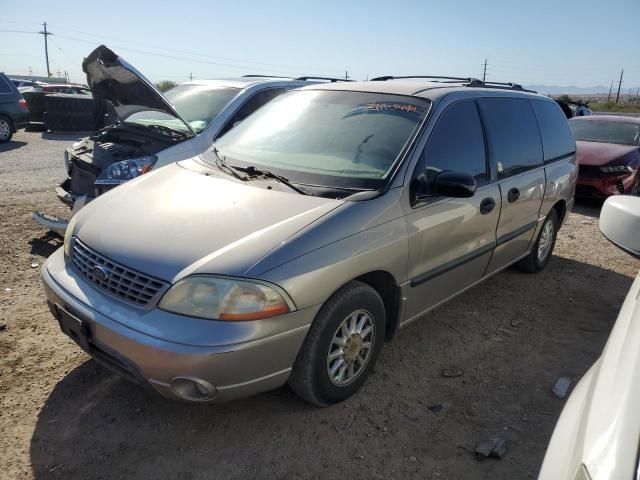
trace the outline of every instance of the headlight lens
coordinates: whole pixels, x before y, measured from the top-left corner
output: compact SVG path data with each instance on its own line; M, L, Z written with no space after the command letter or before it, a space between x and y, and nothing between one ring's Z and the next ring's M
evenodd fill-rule
M96 179L95 184L110 185L123 183L128 181L150 171L158 160L156 156L145 157L120 161L113 164L104 169Z
M616 166L604 166L600 167L600 170L605 173L631 173L632 171L631 167L624 165L618 165Z
M78 217L74 215L69 222L66 228L64 237L63 250L65 257L69 257L71 245L71 241L73 233L77 218Z
M219 277L200 275L196 275L181 280L171 287L160 301L159 308L178 314L209 319L232 321L239 321L263 319L285 314L291 311L290 307L281 294L273 288L257 282Z

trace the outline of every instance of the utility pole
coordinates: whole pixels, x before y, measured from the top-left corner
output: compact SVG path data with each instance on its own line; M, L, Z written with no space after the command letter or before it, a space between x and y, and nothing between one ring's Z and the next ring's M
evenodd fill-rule
M30 65L28 68L29 72L29 75L31 78L32 74L32 69Z
M613 80L612 79L609 92L607 100L607 102L609 102L611 98L612 88L613 84Z
M620 92L622 81L624 69L621 69L621 73L620 75L619 82L616 99L616 103L618 103L620 94Z
M486 58L484 62L483 75L483 82L487 81L486 80L486 72L487 64L487 60Z
M60 78L62 73L59 69L56 71L56 73L58 78Z
M189 77L190 81L194 80L193 79L193 74L191 73L190 72Z
M43 24L44 30L43 30L37 33L44 35L45 50L47 73L48 77L51 77L50 66L49 68L48 46L48 41L47 37L54 34L48 31L47 30L47 24L45 21Z
M348 80L349 78L348 72L349 71L345 70L345 80Z

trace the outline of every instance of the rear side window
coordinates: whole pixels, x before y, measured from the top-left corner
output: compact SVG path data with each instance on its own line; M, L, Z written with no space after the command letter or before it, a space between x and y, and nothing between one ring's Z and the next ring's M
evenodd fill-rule
M478 103L485 123L490 157L497 166L499 178L505 178L542 165L543 161L542 148L538 126L533 110L528 99L520 98L508 98L479 98Z
M8 83L8 82L4 77L0 76L0 94L8 94L14 92Z
M576 149L572 133L566 118L564 114L556 102L539 100L530 100L538 122L542 139L544 161L548 162L563 156L574 153Z
M472 175L481 183L487 179L487 168L485 154L485 147L482 128L478 111L474 101L466 100L454 104L444 111L438 120L424 150L424 160L427 171L427 178L430 184L437 174L447 170L467 173Z

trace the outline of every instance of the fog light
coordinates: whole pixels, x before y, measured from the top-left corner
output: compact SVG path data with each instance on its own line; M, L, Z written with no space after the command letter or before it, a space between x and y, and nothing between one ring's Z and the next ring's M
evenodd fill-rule
M185 400L197 402L210 400L216 396L217 392L216 388L208 382L199 378L187 377L175 377L171 380L170 387L171 389L176 395Z

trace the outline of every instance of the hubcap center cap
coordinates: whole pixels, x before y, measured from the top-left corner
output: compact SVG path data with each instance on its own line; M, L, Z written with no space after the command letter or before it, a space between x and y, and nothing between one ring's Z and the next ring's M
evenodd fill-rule
M362 337L358 334L353 334L347 341L344 354L345 362L352 363L356 358L362 349L363 341Z

